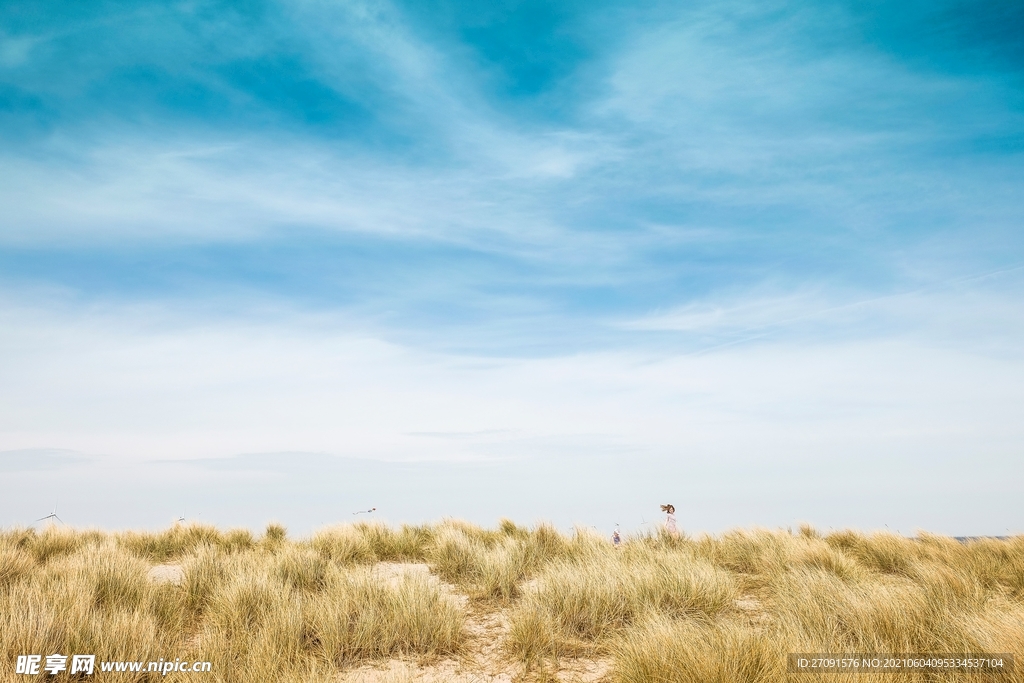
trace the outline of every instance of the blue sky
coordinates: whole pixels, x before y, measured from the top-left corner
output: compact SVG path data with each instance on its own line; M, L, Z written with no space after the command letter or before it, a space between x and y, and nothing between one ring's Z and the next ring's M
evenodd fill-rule
M215 523L259 525L271 516L304 530L376 504L391 522L456 515L489 524L501 515L596 525L643 525L671 498L692 530L793 523L966 533L1020 531L1024 390L1024 202L1024 9L1012 2L804 3L301 2L6 2L0 12L0 468L7 473L0 523L25 522L62 488L70 522L111 526L159 525L189 503ZM914 493L883 481L885 473L918 482Z

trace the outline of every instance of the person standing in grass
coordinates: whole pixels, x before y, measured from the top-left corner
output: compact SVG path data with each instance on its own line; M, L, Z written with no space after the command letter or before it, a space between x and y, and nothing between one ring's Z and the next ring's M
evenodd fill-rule
M665 512L667 515L665 526L666 531L673 537L678 537L678 531L676 523L676 519L674 514L675 510L674 505L670 504L661 505L661 510Z

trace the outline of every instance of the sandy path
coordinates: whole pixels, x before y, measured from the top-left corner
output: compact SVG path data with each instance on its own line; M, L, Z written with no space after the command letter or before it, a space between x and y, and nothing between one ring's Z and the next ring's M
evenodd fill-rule
M454 586L433 578L467 610L465 654L458 658L447 658L427 663L397 659L363 665L341 673L336 680L340 683L512 683L523 679L522 666L508 659L501 650L501 642L509 626L506 610L489 610L470 602L469 598ZM555 674L556 679L568 683L598 683L605 679L610 668L610 661L580 659L560 662L560 669ZM404 574L429 574L429 567L424 564L378 563L373 571L390 580L398 580Z
M432 573L426 564L381 562L373 566L372 572L382 580L394 583L409 575L426 577L435 582L467 612L465 649L462 657L451 657L429 662L420 662L410 659L397 659L368 663L339 673L335 679L336 683L512 683L523 679L522 666L508 659L501 650L501 642L509 626L506 610L496 609L489 610L474 603L455 586L442 581ZM606 678L610 668L610 662L603 660L579 659L561 661L555 678L566 683L599 683ZM152 567L147 575L155 582L180 585L183 578L183 567L177 564L160 564ZM196 648L199 642L191 642Z

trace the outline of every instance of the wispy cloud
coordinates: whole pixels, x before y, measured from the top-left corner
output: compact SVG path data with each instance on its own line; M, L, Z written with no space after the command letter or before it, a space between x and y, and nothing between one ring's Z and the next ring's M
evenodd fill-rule
M967 459L981 482L998 476L1009 489L955 489L959 500L1014 494L1016 462L1024 370L1018 344L988 349L971 336L952 346L932 334L819 337L815 342L783 332L754 344L729 345L698 354L633 349L537 358L491 358L426 352L310 325L300 319L259 326L209 321L201 325L156 316L140 326L140 315L61 315L44 323L37 310L33 324L8 312L4 320L5 380L0 395L0 431L5 449L76 447L132 467L100 470L88 486L106 489L123 480L121 498L175 466L174 480L194 497L230 506L218 514L264 519L268 497L284 508L309 495L318 500L335 487L356 493L403 491L402 519L443 513L444 505L409 500L412 484L441 476L450 511L496 518L503 496L472 505L459 488L499 487L522 476L526 500L567 523L584 509L598 515L603 498L590 499L612 471L623 471L631 502L674 482L696 496L701 486L718 486L719 496L707 509L720 511L740 492L767 489L798 494L843 474L844 491L867 487L888 502L878 504L892 517L914 518L899 506L906 492L876 486L879 467L896 477L909 476L933 492L950 491ZM573 484L557 501L539 501L545 471ZM168 486L158 497L173 509L183 495ZM949 311L948 300L929 304L935 312ZM961 514L978 527L986 517ZM1010 343L1020 332L1002 327ZM700 524L716 528L713 514Z
M89 462L89 458L71 450L36 448L0 451L0 471L13 472L46 471L55 470L78 466Z
M953 464L982 454L1009 467L1019 442L1022 220L1024 113L1019 100L1019 39L997 27L1018 26L1021 16L997 3L886 7L804 2L615 5L554 3L503 8L455 2L426 11L414 4L291 0L233 6L201 1L175 4L75 5L67 15L41 14L8 2L0 16L0 449L71 449L129 462L196 459L208 478L275 463L267 477L280 475L289 458L434 463L445 472L591 457L617 468L634 461L647 473L684 465L718 482L733 476L712 463L749 466L739 488L765 475L755 463L810 462L810 480L861 460L889 459L909 472L935 453L949 466L934 476L944 486L955 480Z

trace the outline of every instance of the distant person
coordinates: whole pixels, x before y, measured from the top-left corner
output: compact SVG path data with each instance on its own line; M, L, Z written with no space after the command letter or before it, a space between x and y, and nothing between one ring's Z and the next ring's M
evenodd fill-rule
M679 535L676 522L674 505L670 504L665 504L660 506L662 511L667 514L665 525L665 529L671 536L676 537Z
M618 526L614 529L612 536L613 545L617 548L621 542L621 538Z

